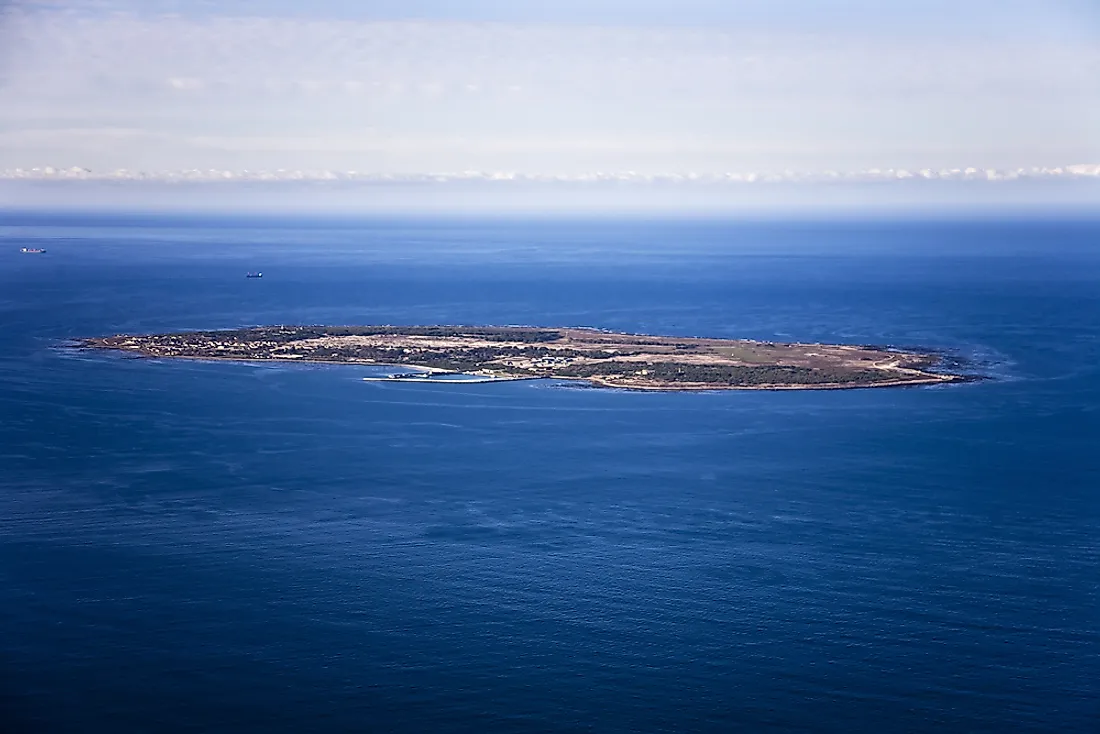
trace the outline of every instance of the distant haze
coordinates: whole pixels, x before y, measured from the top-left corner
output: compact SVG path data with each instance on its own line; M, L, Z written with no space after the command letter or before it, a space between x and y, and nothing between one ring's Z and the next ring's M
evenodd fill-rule
M878 171L913 173L976 169L1012 172L1087 166L1100 161L1100 8L1090 1L883 2L828 0L633 2L615 0L544 2L207 2L44 1L8 3L0 31L0 176L14 179L74 167L100 178L123 169L157 179L196 169L293 179L292 172L410 176L425 174L578 178L611 174L636 180L662 176L822 178Z

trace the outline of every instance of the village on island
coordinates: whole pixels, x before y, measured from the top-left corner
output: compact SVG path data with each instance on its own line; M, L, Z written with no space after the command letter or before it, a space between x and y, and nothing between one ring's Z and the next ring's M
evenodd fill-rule
M369 380L406 380L471 383L550 378L586 381L597 386L644 390L831 389L943 384L962 381L967 377L936 370L941 360L937 355L878 347L624 334L589 328L556 328L513 326L276 326L147 335L122 335L81 340L86 348L119 350L149 357L263 361L270 360L392 366L402 369L382 377L363 378Z

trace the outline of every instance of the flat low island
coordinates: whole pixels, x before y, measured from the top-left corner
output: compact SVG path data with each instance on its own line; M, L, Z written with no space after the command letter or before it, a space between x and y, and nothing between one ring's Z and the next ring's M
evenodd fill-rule
M463 375L482 381L552 378L582 380L598 386L642 390L786 389L836 389L941 384L965 380L962 376L932 371L942 359L932 354L865 346L772 342L614 333L590 328L423 326L272 326L239 329L146 335L123 335L82 340L86 348L120 350L150 357L218 360L285 361L395 366L413 369L380 379L443 380L449 375Z

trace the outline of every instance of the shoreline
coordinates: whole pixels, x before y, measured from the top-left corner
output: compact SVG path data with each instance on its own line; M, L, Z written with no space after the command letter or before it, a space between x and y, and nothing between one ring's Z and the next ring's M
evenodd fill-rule
M963 384L982 381L988 378L974 375L951 374L915 377L910 380L900 380L867 384L826 383L812 384L711 385L703 384L667 385L652 385L620 384L597 377L585 377L542 375L518 375L503 377L485 377L472 373L460 372L422 365L400 364L362 360L329 360L305 358L269 357L260 358L181 355L160 355L143 351L93 344L87 339L74 341L70 347L83 351L110 352L131 355L133 359L154 360L185 360L214 363L223 362L246 364L279 363L284 364L308 364L353 367L392 367L411 371L418 370L431 375L455 374L472 376L471 380L443 380L421 377L400 378L391 376L359 378L364 382L455 384L482 384L542 380L557 380L583 383L597 389L608 389L639 392L694 392L757 391L855 390Z

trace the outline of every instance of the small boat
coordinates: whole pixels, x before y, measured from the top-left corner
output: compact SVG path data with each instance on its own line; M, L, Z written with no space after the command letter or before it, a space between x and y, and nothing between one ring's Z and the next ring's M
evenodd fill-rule
M262 272L250 272L246 274L246 278L262 278L263 276Z
M19 252L26 254L42 254L46 252L46 250L41 248L33 248L23 247Z

